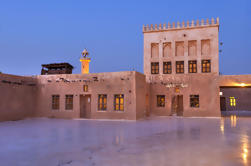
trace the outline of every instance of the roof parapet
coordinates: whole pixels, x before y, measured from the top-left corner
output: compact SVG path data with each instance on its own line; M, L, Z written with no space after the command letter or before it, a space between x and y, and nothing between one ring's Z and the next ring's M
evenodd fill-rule
M153 32L169 30L174 29L184 29L191 28L206 27L215 26L219 26L219 17L217 17L216 20L216 22L214 18L211 18L211 23L207 17L206 21L203 20L205 19L201 19L201 21L197 20L196 19L196 23L193 19L191 22L189 21L186 22L186 25L184 21L182 21L181 25L179 21L178 23L177 21L176 25L174 21L172 24L169 21L166 25L166 23L157 25L158 24L152 25L154 24L150 24L150 27L147 23L147 25L143 25L143 32Z

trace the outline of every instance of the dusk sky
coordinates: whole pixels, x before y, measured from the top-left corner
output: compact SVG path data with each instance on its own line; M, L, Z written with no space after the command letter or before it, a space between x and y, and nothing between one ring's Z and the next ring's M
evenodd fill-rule
M118 1L104 0L106 1L88 0L0 0L0 71L4 73L20 75L35 75L40 74L41 68L41 64L51 63L70 62L75 68L72 73L80 73L80 63L79 59L84 48L88 49L91 58L90 69L91 73L136 70L143 73L143 43L142 24L153 24L211 18L220 17L220 26L219 41L224 43L220 48L222 51L219 56L220 62L220 72L223 74L251 74L251 2L247 0L212 0L208 1L198 0L180 0L174 1L164 0L138 1L134 0Z

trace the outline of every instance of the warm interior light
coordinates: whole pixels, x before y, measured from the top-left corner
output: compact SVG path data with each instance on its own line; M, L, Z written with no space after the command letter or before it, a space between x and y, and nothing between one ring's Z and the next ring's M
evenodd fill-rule
M223 94L223 92L220 92L219 95L222 96Z
M230 106L236 106L236 101L235 97L230 97Z

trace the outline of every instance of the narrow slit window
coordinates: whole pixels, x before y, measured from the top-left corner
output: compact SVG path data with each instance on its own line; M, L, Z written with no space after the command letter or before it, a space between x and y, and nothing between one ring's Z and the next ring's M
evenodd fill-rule
M83 90L84 92L88 92L88 85L83 85Z

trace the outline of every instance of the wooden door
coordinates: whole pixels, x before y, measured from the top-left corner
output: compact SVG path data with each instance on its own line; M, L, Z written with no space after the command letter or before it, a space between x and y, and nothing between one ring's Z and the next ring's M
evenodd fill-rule
M183 95L176 95L172 97L172 105L171 109L172 107L171 114L174 115L183 116Z
M177 98L178 105L177 103L178 106L177 107L177 115L179 116L183 116L183 95L178 95Z
M91 118L91 95L81 95L80 98L80 118Z

